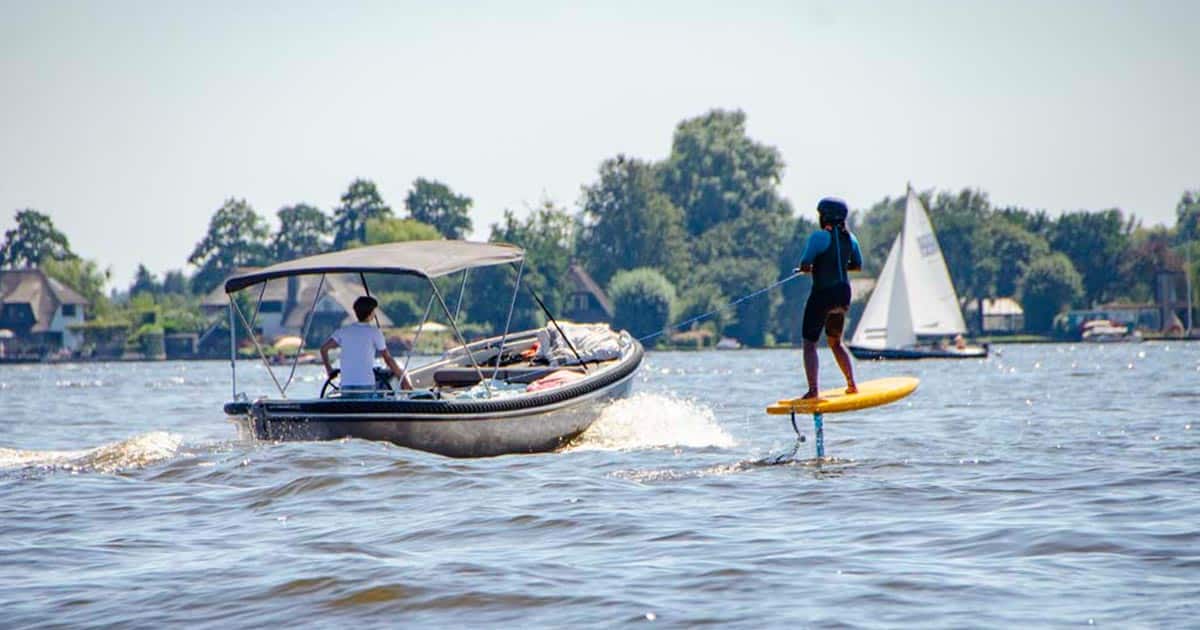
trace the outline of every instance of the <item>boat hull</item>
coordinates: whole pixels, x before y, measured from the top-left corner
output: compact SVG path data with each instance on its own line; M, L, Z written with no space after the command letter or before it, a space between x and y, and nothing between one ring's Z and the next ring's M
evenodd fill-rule
M854 356L861 360L908 360L931 359L975 359L988 357L988 347L971 347L961 350L950 348L939 350L931 348L915 348L881 349L865 348L860 346L848 345L849 349Z
M598 418L606 403L629 394L643 352L638 345L631 354L605 373L584 381L525 399L458 401L337 400L291 401L276 400L226 404L226 411L248 437L265 440L288 441L305 441L353 438L390 442L405 447L459 458L496 456L507 454L547 452L559 449L584 432Z

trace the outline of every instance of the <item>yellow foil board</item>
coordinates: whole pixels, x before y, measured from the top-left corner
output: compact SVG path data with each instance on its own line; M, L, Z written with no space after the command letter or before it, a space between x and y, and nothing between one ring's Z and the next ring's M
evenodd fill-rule
M767 413L774 415L787 415L794 412L806 414L848 412L883 405L902 399L915 391L919 384L919 379L912 377L890 377L858 383L858 393L846 395L844 387L821 391L816 399L784 399L767 407Z

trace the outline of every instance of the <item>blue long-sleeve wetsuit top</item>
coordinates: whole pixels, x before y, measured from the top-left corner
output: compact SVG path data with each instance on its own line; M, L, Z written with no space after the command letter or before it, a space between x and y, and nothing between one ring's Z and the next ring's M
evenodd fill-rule
M835 247L830 231L821 229L811 234L807 241L801 260L801 265L813 264L813 289L821 289L831 287L843 282L849 282L845 272L846 268L862 268L862 255L857 239L851 232L841 232L846 236L839 239L842 248L848 239L849 245L845 251ZM841 261L836 260L836 254L840 254ZM843 269L838 269L840 262Z

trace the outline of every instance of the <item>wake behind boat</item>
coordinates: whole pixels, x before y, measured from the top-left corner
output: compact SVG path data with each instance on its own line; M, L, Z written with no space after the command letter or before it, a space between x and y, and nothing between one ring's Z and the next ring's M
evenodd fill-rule
M467 343L433 279L477 268L522 262L525 252L513 245L456 241L417 241L373 246L318 255L283 263L230 278L224 286L230 298L230 326L235 330L235 316L249 331L254 329L233 297L238 291L276 279L304 275L356 273L368 294L365 273L405 274L428 280L435 300L447 317L460 345L428 364L407 371L413 389L400 390L385 370L376 369L376 392L343 396L331 377L318 397L294 399L286 396L291 377L283 383L271 372L280 397L252 400L237 389L236 364L233 360L233 400L224 406L225 412L261 440L324 440L351 437L392 442L401 446L457 457L474 457L550 451L561 447L587 429L598 416L604 402L628 394L644 350L628 333L611 331L606 325L561 325L546 311L550 324L545 328L528 330ZM236 351L236 338L231 333L231 353ZM428 320L428 308L416 335ZM515 292L521 287L519 267Z
M849 345L850 352L858 359L984 358L988 353L987 346L969 346L961 341L967 330L943 256L927 214L920 200L910 186L908 190L903 224L889 252L888 257Z

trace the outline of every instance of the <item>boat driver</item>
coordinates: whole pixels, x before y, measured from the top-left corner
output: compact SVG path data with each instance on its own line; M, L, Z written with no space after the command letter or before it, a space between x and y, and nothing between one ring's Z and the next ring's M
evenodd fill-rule
M411 382L388 351L382 332L378 327L368 323L379 303L371 296L361 296L354 301L353 308L358 321L338 329L319 349L327 375L331 378L337 375L330 362L329 351L340 346L340 389L343 395L356 396L377 391L374 371L374 360L377 355L382 357L394 376L400 380L402 389L411 389Z
M857 238L845 227L849 209L843 200L835 198L824 198L817 204L820 228L809 236L797 271L812 273L812 288L804 311L802 329L804 363L808 389L803 398L814 398L818 396L818 382L819 364L817 345L823 328L835 359L845 378L848 394L857 392L850 355L842 342L845 319L851 300L851 290L847 272L861 270L863 262Z

